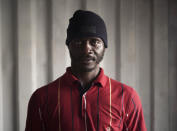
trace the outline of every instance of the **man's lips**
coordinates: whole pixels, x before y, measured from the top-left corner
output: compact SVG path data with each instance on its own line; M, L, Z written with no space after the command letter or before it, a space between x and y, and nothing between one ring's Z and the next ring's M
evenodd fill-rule
M79 60L81 61L79 62L89 64L90 63L96 60L95 59L94 57L85 57Z

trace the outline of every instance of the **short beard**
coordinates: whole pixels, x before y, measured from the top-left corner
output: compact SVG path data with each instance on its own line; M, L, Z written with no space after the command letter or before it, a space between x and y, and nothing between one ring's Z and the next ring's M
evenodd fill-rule
M102 53L99 55L97 53L97 58L96 63L99 64L100 64L100 63L103 59L105 51L105 48Z

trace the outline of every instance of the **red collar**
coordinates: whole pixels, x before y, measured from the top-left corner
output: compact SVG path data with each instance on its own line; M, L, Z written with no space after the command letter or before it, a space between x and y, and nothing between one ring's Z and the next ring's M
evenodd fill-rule
M71 67L67 67L69 68L66 68L66 73L64 75L64 81L71 86L73 86L73 84L76 85L74 84L79 84L79 82L78 78L77 78L73 75L71 71ZM106 83L108 79L108 77L104 74L104 70L101 68L100 67L100 72L98 77L93 81L93 85L98 84L102 85L99 87L105 87Z

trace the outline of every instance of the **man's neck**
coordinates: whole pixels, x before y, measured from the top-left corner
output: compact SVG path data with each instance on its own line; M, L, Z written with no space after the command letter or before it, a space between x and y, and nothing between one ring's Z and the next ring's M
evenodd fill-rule
M80 81L82 86L84 87L89 84L96 78L99 73L100 69L99 66L94 69L88 72L82 72L78 70L71 67L71 70L74 76L76 76Z

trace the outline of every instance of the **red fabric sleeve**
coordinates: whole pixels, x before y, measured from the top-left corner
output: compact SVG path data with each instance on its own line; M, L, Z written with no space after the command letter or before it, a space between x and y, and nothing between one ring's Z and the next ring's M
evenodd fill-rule
M44 129L43 115L40 107L40 101L39 97L40 98L39 94L37 94L37 90L31 97L28 105L28 109L26 122L26 126L25 131L43 131Z
M128 102L127 109L125 116L126 117L125 120L126 129L125 129L126 131L128 127L128 130L133 131L147 131L144 118L143 113L142 105L139 97L135 91L133 89L132 95L129 100Z

